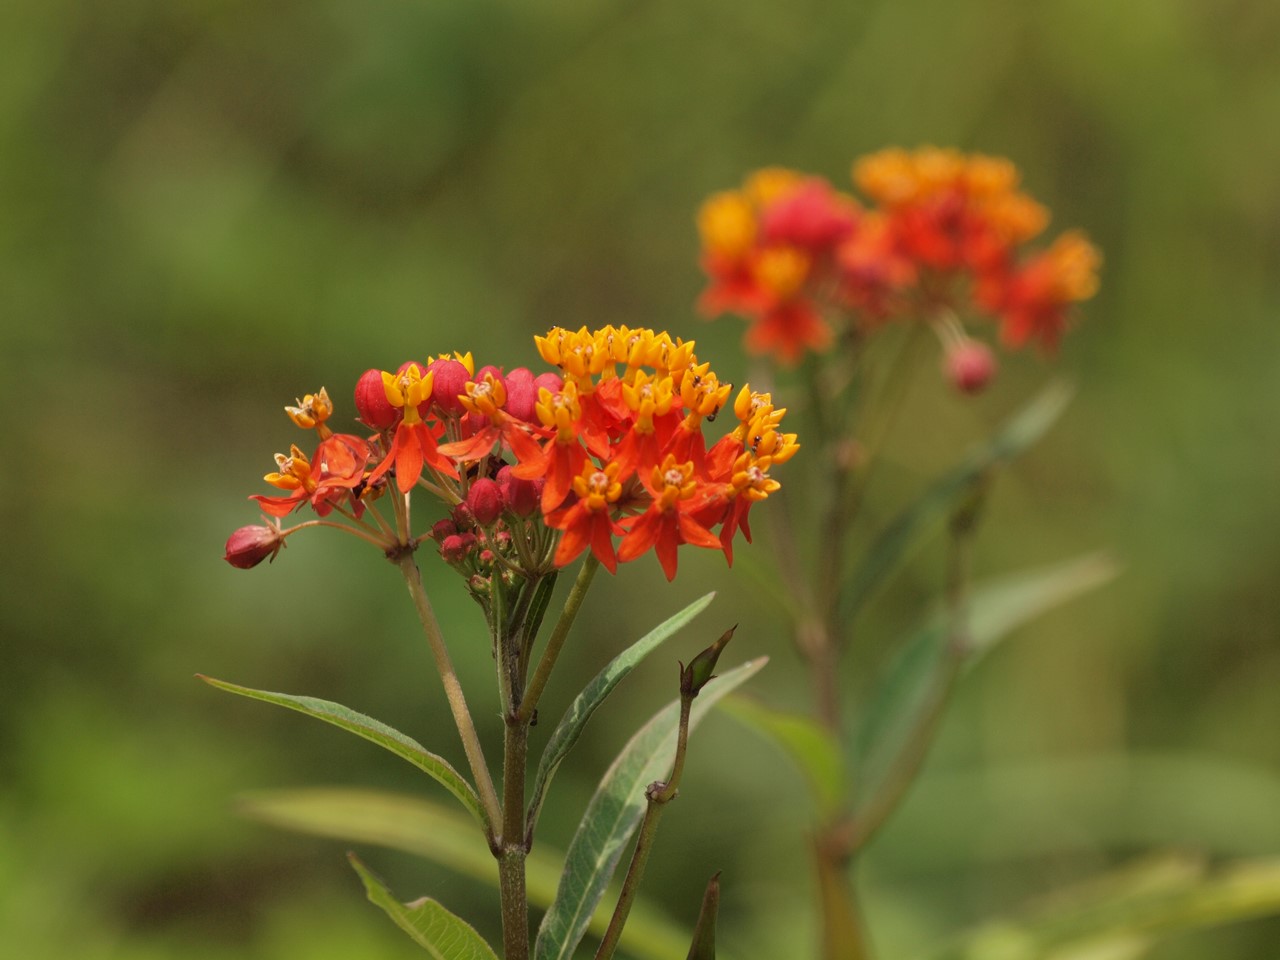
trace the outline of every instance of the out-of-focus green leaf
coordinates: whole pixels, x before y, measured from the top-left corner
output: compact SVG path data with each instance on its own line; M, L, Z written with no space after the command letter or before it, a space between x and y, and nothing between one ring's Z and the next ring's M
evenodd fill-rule
M1241 862L1211 873L1201 868L1170 873L1161 864L1159 882L1153 882L1144 870L1122 872L1118 878L1088 886L1074 897L1056 898L1055 906L1022 919L986 925L929 954L926 960L982 960L987 957L1015 960L1095 960L1138 957L1148 945L1188 931L1280 913L1280 858Z
M715 960L716 950L715 939L717 915L720 896L719 872L709 880L705 891L691 946L686 960Z
M534 779L528 816L529 830L535 825L548 786L560 764L577 741L592 715L621 681L650 653L707 607L715 597L714 591L695 601L659 625L616 657L594 677L568 707L545 747Z
M906 641L882 678L862 714L855 746L864 792L877 790L879 780L910 741L922 713L932 708L954 680L958 670L971 665L1020 626L1053 608L1114 578L1118 568L1107 554L1094 553L1033 571L1022 572L976 586L971 592L967 628L953 638L945 613L936 613Z
M441 864L461 874L497 886L498 876L495 859L466 816L425 799L379 791L342 788L306 788L255 793L244 796L238 804L240 812L258 821L294 831L352 842L373 844L412 853ZM620 943L625 952L638 960L683 960L689 934L641 899L634 903ZM527 894L532 905L545 909L554 900L564 854L539 842L526 859ZM587 929L597 936L604 933L612 910L603 904L595 912Z
M631 738L604 776L583 817L566 856L565 866L555 900L543 919L535 946L535 960L571 960L622 854L624 846L638 824L645 806L645 786L668 775L674 756L680 706L678 700L665 707ZM688 726L691 731L706 713L723 697L759 671L767 661L765 657L742 664L708 684L693 705Z
M262 691L199 675L202 680L216 688L277 705L317 718L381 746L411 763L434 778L456 797L487 831L488 825L483 808L473 788L446 760L430 752L410 737L381 722L336 703L315 698Z
M958 502L986 478L992 470L1011 461L1035 443L1052 425L1066 408L1074 392L1064 381L1054 381L1014 416L985 444L937 481L884 528L866 552L861 563L841 589L840 613L846 623L851 622L895 570L899 568L922 537L944 521Z
M408 904L401 903L390 892L361 862L354 854L349 854L350 862L363 881L369 900L384 910L396 924L436 960L497 960L496 954L472 927L434 900L423 898Z
M779 712L741 695L727 697L722 705L727 714L778 746L805 776L821 814L829 813L837 809L843 799L845 790L845 767L840 745L828 731L808 717Z

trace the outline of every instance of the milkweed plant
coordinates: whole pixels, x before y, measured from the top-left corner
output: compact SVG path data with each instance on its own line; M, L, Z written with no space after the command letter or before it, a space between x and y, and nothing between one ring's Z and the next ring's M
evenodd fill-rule
M815 953L824 960L863 960L873 954L850 868L901 802L924 760L951 691L964 670L1015 626L1113 576L1106 555L1093 555L990 582L973 582L970 553L994 476L1046 431L1071 392L1055 382L879 529L868 529L862 499L915 363L934 364L960 401L991 386L1003 352L1031 345L1050 355L1098 286L1099 252L1078 230L1043 243L1049 212L1021 189L1019 171L1006 159L928 147L884 150L852 164L859 200L820 177L769 167L705 201L696 217L707 284L697 306L708 318L731 312L746 319L745 348L759 359L755 386L724 383L691 342L664 331L620 326L556 328L534 338L530 368L482 366L471 352L444 353L365 372L349 391L357 420L339 433L337 406L324 388L284 408L301 433L276 460L255 500L264 517L230 534L224 558L239 569L275 559L304 530L336 530L385 557L405 581L467 761L461 771L404 733L333 702L204 679L215 687L305 713L374 742L436 779L461 809L368 792L251 798L250 812L282 826L409 849L495 882L505 960L570 960L590 935L598 960L620 953L646 960L714 958L719 876L712 878L691 930L666 919L637 895L660 818L679 790L690 732L714 703L783 750L812 790ZM811 677L811 713L789 714L732 692L762 668L763 658L714 673L733 627L680 666L678 696L633 736L606 773L564 855L534 845L539 817L554 774L599 706L638 663L710 605L710 595L676 613L615 657L579 692L549 734L533 736L540 703L600 567L615 575L651 552L670 581L685 549L720 551L729 566L752 539L752 525L768 524L796 655ZM941 529L947 543L938 610L893 649L869 695L849 703L841 663L861 638L859 616L924 537ZM437 553L458 578L431 584L433 591L464 590L481 610L488 633L503 724L502 743L482 743L463 689L418 566L420 552ZM355 856L351 858L370 898L435 958L482 960L500 955L469 924L433 898L403 903ZM824 477L820 490L778 504L794 458L805 474ZM553 591L562 575L573 582L553 614ZM629 842L629 866L606 898ZM936 957L979 956L966 945ZM544 912L531 937L530 905Z

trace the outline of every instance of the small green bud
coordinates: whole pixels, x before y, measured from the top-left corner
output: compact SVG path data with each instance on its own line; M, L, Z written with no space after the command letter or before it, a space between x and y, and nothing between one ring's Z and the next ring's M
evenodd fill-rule
M737 627L737 623L720 637L717 641L697 655L687 666L681 665L681 683L680 688L682 697L691 699L697 696L700 691L714 676L713 672L720 654L733 636Z

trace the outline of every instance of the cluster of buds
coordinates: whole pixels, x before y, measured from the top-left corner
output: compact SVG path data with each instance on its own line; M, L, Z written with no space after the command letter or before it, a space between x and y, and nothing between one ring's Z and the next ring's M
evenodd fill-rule
M1014 348L1034 339L1047 349L1055 347L1067 323L1072 305L1095 294L1100 255L1078 230L1064 233L1045 250L1028 254L1026 245L1046 230L1048 210L1019 189L1019 171L1006 159L928 147L912 152L892 148L857 160L852 179L868 202L865 206L821 178L772 167L747 176L742 189L715 194L703 204L698 219L708 284L699 304L706 315L735 312L748 317L747 348L794 364L806 353L830 349L837 334L865 334L890 321L920 318L934 325L946 350L944 368L958 387L971 392L981 388L996 370L990 349L969 336L959 323L960 316L995 319L1003 345Z
M736 534L750 540L749 509L780 487L769 471L799 450L795 435L782 432L783 409L775 409L770 396L743 388L737 393L694 355L694 344L655 331L612 326L593 331L555 328L535 341L540 354L556 371L536 375L527 369L476 368L470 354L443 356L426 363L407 362L394 371L367 370L355 387L355 406L370 435L336 434L327 424L333 408L324 390L285 410L297 426L317 432L318 444L310 459L297 445L276 457L277 469L264 478L284 494L253 497L270 517L281 518L307 504L319 518L286 530L275 526L242 528L228 541L226 560L242 568L274 556L290 532L311 525L341 526L393 554L432 538L445 561L467 577L475 593L495 574L535 577L572 562L588 549L609 570L654 550L669 580L676 574L678 547L688 544L722 550L731 564ZM420 487L438 498L450 512L426 534L413 539L408 529L408 495ZM702 428L731 403L737 426L709 445ZM367 506L392 489L393 519ZM341 525L325 518L336 511L351 523Z

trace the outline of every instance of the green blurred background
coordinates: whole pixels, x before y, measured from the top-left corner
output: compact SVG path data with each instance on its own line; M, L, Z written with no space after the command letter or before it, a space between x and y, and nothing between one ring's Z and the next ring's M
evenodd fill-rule
M1081 388L1064 421L1000 483L976 563L989 574L1109 545L1126 566L1120 581L1029 626L966 682L919 788L860 868L872 930L885 958L1156 849L1223 858L1280 853L1280 558L1276 408L1280 397L1280 7L1271 0L911 0L586 3L183 0L11 0L0 6L0 350L14 461L4 473L4 664L0 704L0 923L7 956L30 958L411 958L417 949L366 902L336 843L279 834L235 818L230 801L242 789L326 784L441 793L393 758L333 730L207 689L192 673L338 700L397 725L455 759L460 753L401 583L385 562L346 537L299 537L275 565L244 574L220 559L226 534L257 516L245 497L295 435L280 406L324 383L346 418L359 372L454 348L506 366L533 363L531 335L555 324L650 324L693 338L725 379L741 379L740 323L700 324L691 307L700 287L692 215L701 198L761 164L790 164L844 181L852 157L888 145L946 144L1012 156L1061 227L1083 225L1107 255L1102 289L1054 364L1030 354L1009 358L997 386L976 402L948 397L930 360L920 368L870 507L879 516L960 454L1061 367ZM687 923L708 874L725 870L722 940L741 957L804 957L807 801L778 756L720 716L695 737L687 783L654 852L652 895ZM545 710L551 714L620 646L709 588L720 592L709 614L624 686L555 784L545 842L564 845L596 778L632 729L674 693L673 661L738 620L737 656L776 654L754 693L780 706L803 707L806 693L779 616L749 577L709 555L682 558L680 579L668 588L651 557L598 584ZM939 556L927 550L868 619L847 683L864 690L887 643L938 586ZM485 732L497 732L480 617L444 569L427 573ZM366 858L407 899L429 891L490 933L497 917L489 890L408 858L370 849ZM1280 923L1259 921L1161 946L1156 958L1275 958Z

